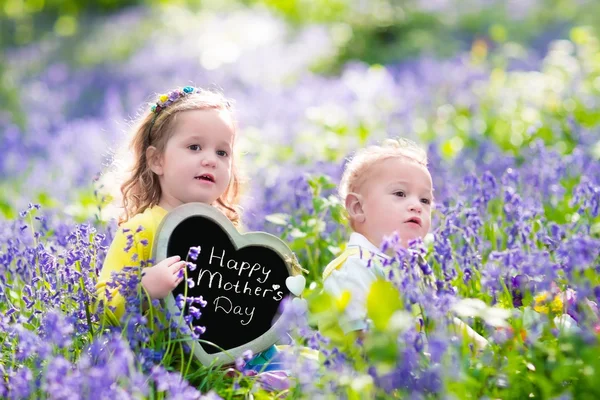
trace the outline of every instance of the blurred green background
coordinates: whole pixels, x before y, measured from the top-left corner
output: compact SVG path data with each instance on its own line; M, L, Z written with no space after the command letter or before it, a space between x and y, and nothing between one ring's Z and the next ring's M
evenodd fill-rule
M46 205L94 203L90 183L106 163L106 152L112 149L137 108L154 93L185 82L220 87L239 102L244 131L242 147L256 167L264 168L280 162L305 167L321 162L334 166L358 145L392 135L407 136L425 144L436 142L445 158L454 158L464 149L477 149L483 140L489 140L519 161L521 150L538 139L561 154L569 154L580 141L580 130L594 130L600 122L600 60L598 40L600 29L600 0L370 0L288 0L162 1L2 0L0 4L0 146L7 151L0 163L0 211L11 216L29 199ZM257 189L274 183L254 181ZM600 143L590 144L600 156Z
M192 11L205 10L227 12L242 8L265 9L283 18L292 26L299 27L311 24L323 24L329 27L338 49L335 56L313 67L317 72L335 73L350 60L359 60L372 64L388 64L426 53L442 57L448 57L468 48L478 39L493 43L512 42L541 50L552 39L566 36L572 26L590 26L596 35L600 29L600 2L593 0L525 0L521 1L441 0L369 0L136 0L1 0L0 5L0 45L3 50L27 45L51 37L62 37L67 47L71 38L83 38L93 33L93 22L132 7L156 9L158 13L162 7L180 6ZM9 79L0 80L4 99L14 106L16 102L14 90ZM116 44L121 57L126 57L133 48L129 42L132 37L122 37L123 43ZM85 63L93 60L79 58L78 61Z

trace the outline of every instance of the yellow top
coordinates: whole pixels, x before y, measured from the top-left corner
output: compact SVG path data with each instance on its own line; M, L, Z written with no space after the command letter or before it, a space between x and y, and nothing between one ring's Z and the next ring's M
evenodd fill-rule
M119 293L118 288L108 288L106 284L112 280L111 273L121 271L126 267L139 267L142 261L146 262L151 258L154 238L160 223L168 212L160 206L154 206L137 215L120 225L108 250L96 287L97 301L106 301L108 291L111 300L105 306L105 316L114 323L118 323L125 311L123 296ZM114 314L108 307L115 307Z

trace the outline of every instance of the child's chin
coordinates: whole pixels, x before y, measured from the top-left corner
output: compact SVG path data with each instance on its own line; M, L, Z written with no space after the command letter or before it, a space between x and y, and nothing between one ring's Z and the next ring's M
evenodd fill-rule
M203 204L212 205L214 202L216 200L205 196L193 197L190 202L203 203Z
M405 247L409 247L409 243L412 241L420 239L422 237L419 235L408 235L404 236L401 236L402 245Z

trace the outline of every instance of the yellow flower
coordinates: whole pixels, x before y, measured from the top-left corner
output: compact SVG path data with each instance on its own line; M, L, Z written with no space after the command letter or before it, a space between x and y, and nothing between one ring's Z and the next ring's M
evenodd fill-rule
M168 99L169 98L168 95L164 94L160 96L159 99L162 102L166 102Z
M534 300L535 302L534 306L534 310L539 313L543 313L546 314L550 311L549 310L548 306L545 304L549 294L546 290L535 296Z
M553 312L558 313L556 312L561 312L563 309L563 303L562 299L560 295L556 295L550 306Z
M551 310L556 313L563 311L563 302L560 294L556 295L552 301L548 305L549 292L545 291L534 297L535 302L534 309L537 312L547 314Z
M534 308L535 311L539 313L542 313L547 314L549 310L548 306L544 305L535 305Z

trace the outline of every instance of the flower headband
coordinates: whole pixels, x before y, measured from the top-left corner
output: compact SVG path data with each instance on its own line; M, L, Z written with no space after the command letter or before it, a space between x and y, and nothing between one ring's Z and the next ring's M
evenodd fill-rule
M174 102L180 98L194 93L200 92L200 89L190 86L186 86L181 89L174 90L167 94L163 94L159 96L159 100L154 104L151 105L151 112L155 114L155 118L160 112L169 106Z
M191 86L186 86L181 89L176 89L167 94L160 95L158 101L150 106L151 113L155 114L154 115L148 130L148 138L150 138L150 134L153 127L158 116L161 112L172 104L179 99L195 93L199 93L203 92L203 89L198 88ZM229 108L232 104L227 100L225 100L225 105Z
M181 98L191 94L200 92L200 89L190 86L186 86L181 89L176 89L167 94L163 94L159 96L159 100L154 104L151 105L150 110L154 115L148 130L148 139L150 138L150 134L157 118L160 112L172 104L172 103Z

